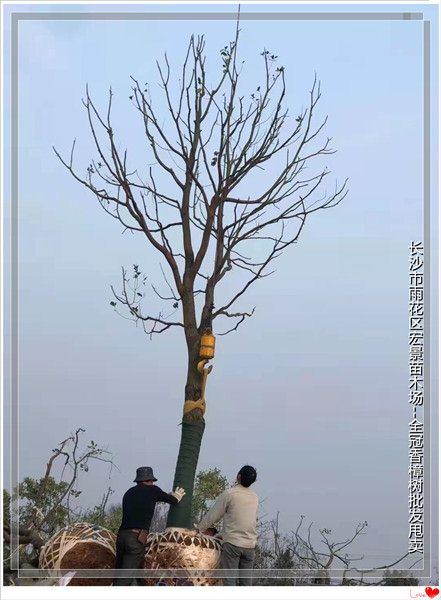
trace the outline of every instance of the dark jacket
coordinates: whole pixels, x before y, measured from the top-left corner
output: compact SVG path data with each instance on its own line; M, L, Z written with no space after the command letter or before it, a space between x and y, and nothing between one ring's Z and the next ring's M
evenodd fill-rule
M124 494L122 503L123 515L120 530L129 529L142 529L149 530L155 507L156 502L165 502L172 505L176 505L179 501L174 496L165 492L155 485L146 485L139 483L130 489Z

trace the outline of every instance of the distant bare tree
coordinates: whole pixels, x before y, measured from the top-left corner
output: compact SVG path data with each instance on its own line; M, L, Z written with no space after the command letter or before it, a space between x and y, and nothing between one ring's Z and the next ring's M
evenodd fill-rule
M366 581L365 577L373 572L386 570L400 563L409 556L408 551L399 558L388 564L371 568L359 569L353 564L364 559L364 555L357 556L350 552L350 547L359 536L365 535L368 525L367 521L357 524L352 535L341 541L334 541L330 538L332 531L326 528L318 529L323 550L317 550L313 545L311 532L313 523L311 522L304 532L304 515L301 515L298 526L292 533L288 546L294 557L306 568L315 570L315 574L312 580L312 584L321 585L329 585L331 581L329 572L331 568L344 569L340 585L384 585L383 579L373 582L372 580Z
M390 568L403 562L410 554L407 553L389 564L362 569L353 565L365 557L353 553L351 547L358 537L366 533L367 522L358 523L353 534L341 542L336 542L330 539L332 532L328 529L322 529L318 531L322 548L318 549L316 532L312 530L313 522L306 526L303 514L295 530L290 533L281 533L279 525L279 512L276 517L261 524L259 531L255 569L270 569L278 571L277 577L267 578L261 577L254 581L256 585L298 586L307 585L385 586L398 585L418 585L418 580L407 575L406 571L390 571ZM340 579L333 574L331 581L331 569L341 569L342 573ZM407 569L414 567L422 560L417 558ZM285 569L291 571L290 575L282 573ZM383 572L380 577L377 572ZM372 575L375 570L376 576Z
M3 540L4 558L3 570L9 581L13 581L17 575L16 571L11 570L10 557L12 552L16 552L23 559L23 549L26 545L30 551L25 561L33 566L38 566L38 553L49 537L64 526L82 517L84 513L73 502L80 497L82 491L78 489L80 473L87 473L92 462L105 462L111 471L114 466L111 453L93 440L85 444L81 438L86 429L80 427L63 440L52 450L41 478L25 477L13 491L12 497L4 490ZM110 487L102 500L104 510L111 492ZM17 515L17 503L20 509Z

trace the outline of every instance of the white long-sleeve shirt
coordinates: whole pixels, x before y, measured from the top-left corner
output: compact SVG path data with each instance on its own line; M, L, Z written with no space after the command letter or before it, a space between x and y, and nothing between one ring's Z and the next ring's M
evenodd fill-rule
M222 493L197 526L198 530L204 530L212 526L216 523L223 517L223 540L234 545L245 548L255 548L257 541L257 533L256 526L257 522L258 496L251 490L239 484L226 490Z

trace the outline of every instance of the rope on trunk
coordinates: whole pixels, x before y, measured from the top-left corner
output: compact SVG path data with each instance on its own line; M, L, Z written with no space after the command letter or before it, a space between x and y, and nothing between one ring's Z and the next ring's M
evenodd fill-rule
M183 414L185 415L195 409L200 409L202 413L203 414L204 414L206 409L206 405L205 398L201 398L197 400L186 400L184 404Z

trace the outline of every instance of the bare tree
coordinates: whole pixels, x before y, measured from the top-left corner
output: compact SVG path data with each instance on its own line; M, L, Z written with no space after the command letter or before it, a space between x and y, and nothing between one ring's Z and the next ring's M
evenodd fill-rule
M371 568L360 569L354 566L354 563L364 560L364 555L355 555L350 548L357 538L365 534L368 526L367 520L357 524L352 535L341 541L335 541L331 539L332 530L326 528L318 529L322 546L320 550L315 547L312 538L312 521L304 531L304 515L301 515L298 526L292 533L291 539L288 543L287 548L303 567L315 571L311 584L320 585L329 585L331 581L329 572L331 568L344 569L340 585L384 585L384 578L375 581L371 580L366 581L365 577L374 572L386 570L400 563L409 556L408 552L391 563Z
M97 461L107 463L111 471L114 465L110 452L100 446L92 440L85 448L80 448L80 435L86 431L82 428L77 428L71 435L60 443L54 450L47 464L45 474L39 483L37 497L34 502L35 509L29 526L33 527L40 531L44 531L46 525L51 519L59 507L65 507L67 520L71 521L73 514L71 506L71 500L80 496L81 492L75 488L80 472L88 472L90 461ZM60 481L65 484L55 496L47 511L43 512L39 508L47 490L48 485L53 478L52 469L57 458L63 460Z
M342 541L332 540L332 531L328 529L313 530L313 523L306 524L304 515L300 516L298 526L290 533L281 533L279 523L279 512L276 517L261 524L259 530L255 568L273 570L274 576L269 578L262 577L255 580L256 585L298 586L305 585L332 585L365 586L404 585L418 585L418 580L408 575L407 571L389 571L390 568L402 562L411 555L407 553L388 564L367 568L359 568L355 566L365 557L353 551L353 545L359 537L367 533L367 522L357 524L352 534ZM414 568L422 559L418 558L412 563L408 563L407 570ZM335 575L331 577L332 569L338 569L342 572L339 578Z
M74 500L80 497L81 492L78 488L81 473L87 473L92 462L97 461L108 465L110 474L114 465L110 451L93 441L84 444L82 438L83 428L78 428L58 444L52 451L41 478L25 477L13 491L12 497L4 490L3 540L4 544L4 571L10 580L15 578L16 572L11 570L10 559L11 554L17 555L21 564L24 546L28 546L29 552L25 557L27 562L33 566L38 566L38 553L49 537L62 527L82 517L82 511L75 505ZM111 491L110 488L103 498L104 509Z
M219 74L213 82L208 76L204 36L191 36L181 69L173 71L167 55L156 65L163 99L156 106L151 86L133 78L130 98L141 120L150 157L150 167L143 171L136 167L127 149L122 149L112 123L113 93L110 89L107 111L99 111L87 88L84 103L96 152L84 175L74 164L75 141L68 158L53 150L73 177L94 195L105 212L121 223L125 231L142 235L163 259L165 292L153 284L153 292L173 309L155 313L142 307L147 279L136 264L131 274L123 267L121 291L113 289L113 307L138 323L151 335L174 328L182 328L186 343L188 364L185 388L181 440L174 483L188 490L184 500L169 512L168 525L191 526L192 491L204 427L206 367L199 354L202 333L213 331L215 321L228 323L215 331L220 335L235 331L255 310L239 304L254 283L274 272L271 266L283 251L297 242L307 219L314 212L336 206L346 195L346 182L326 189L329 172L324 158L333 153L329 138L321 138L328 118L317 120L314 114L321 95L320 83L315 76L305 108L293 115L286 107L286 75L276 56L266 49L261 53L262 81L249 93L241 91L244 66L238 55L239 26L234 39L221 50ZM233 291L222 286L226 276L232 274Z

